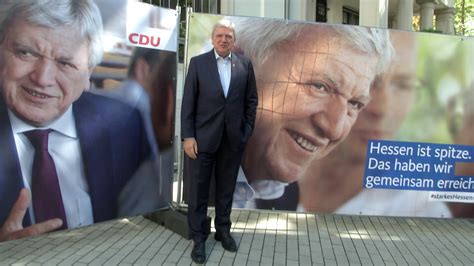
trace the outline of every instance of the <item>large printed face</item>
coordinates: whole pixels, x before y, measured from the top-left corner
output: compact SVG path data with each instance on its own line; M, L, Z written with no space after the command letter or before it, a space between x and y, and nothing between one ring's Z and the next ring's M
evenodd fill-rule
M256 67L259 103L255 130L247 146L246 155L255 161L262 162L258 165L266 171L263 178L289 182L296 181L312 161L324 157L347 136L360 111L369 101L369 88L375 73L376 57L355 50L347 42L323 29L306 29L297 41L282 44L274 54L262 65Z
M83 92L89 88L89 79L90 71L88 67L88 41L78 39L75 31L69 27L50 28L35 26L17 18L6 30L3 41L0 45L0 82L3 95L8 108L14 112L19 118L33 125L40 126L47 125L64 113L67 109Z
M365 160L366 147L368 140L373 139L385 140L392 139L405 119L413 104L415 99L416 73L416 52L415 35L403 32L391 32L391 41L395 50L395 56L391 68L384 74L376 78L372 85L371 92L372 99L366 108L362 111L349 136L343 145L347 156L351 156L355 159L361 161Z

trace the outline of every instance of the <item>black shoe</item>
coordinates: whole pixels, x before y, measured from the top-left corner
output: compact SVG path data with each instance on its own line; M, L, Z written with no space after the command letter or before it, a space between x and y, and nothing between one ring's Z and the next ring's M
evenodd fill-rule
M195 242L193 249L191 253L191 257L194 262L200 264L204 263L206 259L205 248L205 242L197 242L196 244Z
M232 252L236 252L237 250L237 246L235 241L229 233L218 233L216 232L214 236L215 240L217 241L221 241L222 247L226 250Z

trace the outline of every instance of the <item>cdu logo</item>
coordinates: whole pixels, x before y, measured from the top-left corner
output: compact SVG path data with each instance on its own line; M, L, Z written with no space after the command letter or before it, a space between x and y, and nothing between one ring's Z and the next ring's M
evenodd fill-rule
M130 43L135 45L148 46L158 47L160 44L160 37L151 35L151 36L143 34L135 33L130 33L128 37Z

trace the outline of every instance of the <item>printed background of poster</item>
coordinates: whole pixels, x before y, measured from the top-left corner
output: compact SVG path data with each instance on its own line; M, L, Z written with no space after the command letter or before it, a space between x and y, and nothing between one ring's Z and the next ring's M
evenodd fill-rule
M411 73L391 74L391 82L385 85L391 93L387 93L360 113L358 121L346 140L323 160L312 162L305 174L305 180L288 184L282 197L270 200L259 200L252 208L262 208L348 214L439 217L470 217L474 215L472 204L464 204L461 211L453 211L454 207L449 203L431 201L429 192L417 191L381 190L363 190L363 168L368 139L382 139L421 142L473 144L471 134L465 133L473 127L472 110L467 101L473 92L472 39L436 34L416 33L388 30L399 59L391 65L407 70ZM193 14L189 26L188 59L211 49L210 35L212 27L222 16L202 14ZM380 109L380 105L388 105L388 109ZM309 196L302 202L302 193ZM225 17L232 21L234 17ZM391 129L384 133L384 128ZM391 113L390 117L384 113Z
M177 39L178 23L176 10L163 8L132 0L102 0L97 2L102 13L104 24L104 58L92 75L96 88L93 92L124 101L136 107L145 114L144 123L151 125L147 133L157 155L154 161L140 168L136 178L125 188L122 198L128 198L121 214L126 215L144 214L162 208L168 207L171 201L174 161L174 125L176 97L177 55ZM151 27L167 36L161 38L159 46L136 44L130 43L130 35L134 33L143 34ZM145 77L139 82L142 86L131 85L129 75L143 76L137 73L129 74L130 67L135 67L134 72L141 71L148 71L149 75ZM137 62L147 57L147 69L140 68L140 64L132 62L134 56L138 56Z

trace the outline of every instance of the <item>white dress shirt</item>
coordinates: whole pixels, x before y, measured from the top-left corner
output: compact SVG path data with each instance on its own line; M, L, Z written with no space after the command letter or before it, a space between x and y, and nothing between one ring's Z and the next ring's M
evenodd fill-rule
M18 118L9 110L9 116L17 150L24 184L31 193L32 168L34 157L34 148L24 133L29 130L50 128L54 130L49 134L48 145L48 150L54 161L57 173L67 221L68 228L72 228L89 225L93 223L93 217L91 200L88 192L89 190L84 171L81 150L71 106L62 116L53 122L48 127L37 128L30 125ZM32 201L30 199L29 208L29 212L32 223L35 223L34 208Z
M230 83L231 75L231 59L232 53L230 53L227 57L223 58L219 55L217 54L215 50L214 51L217 62L218 70L225 97L227 97L228 92Z
M234 193L233 198L233 208L237 208L256 209L256 199L262 199L266 200L275 199L281 197L284 193L285 187L289 184L284 183L274 180L254 180L253 182L249 183L242 168L240 166L239 170Z

